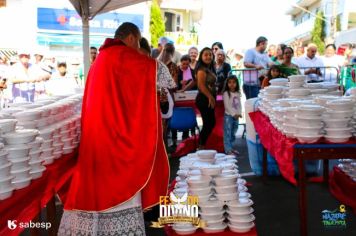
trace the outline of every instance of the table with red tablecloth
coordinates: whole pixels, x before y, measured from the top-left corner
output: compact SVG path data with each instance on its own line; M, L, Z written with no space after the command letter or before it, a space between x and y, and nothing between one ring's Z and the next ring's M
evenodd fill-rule
M347 205L352 207L355 214L356 214L356 182L352 180L350 176L346 174L339 168L335 166L332 173L331 174L329 182L329 187L330 191L334 196L336 198L341 202Z
M224 106L222 97L220 94L217 98L215 109L215 113L216 123L214 128L208 139L205 147L208 149L213 149L219 152L224 152L223 137L224 110ZM176 151L172 155L172 157L180 157L185 155L191 152L195 151L196 145L195 137L191 137L184 140L177 146ZM185 101L176 101L174 107L193 107L197 115L201 115L195 104L195 100L187 100Z
M295 178L295 173L293 159L298 160L298 176L300 222L301 222L301 235L307 235L306 188L305 160L323 160L324 168L324 180L327 184L329 177L329 172L328 167L329 159L349 158L356 159L356 143L354 139L342 144L338 143L339 144L330 143L323 139L318 140L318 143L312 144L300 144L297 139L289 138L280 132L270 123L269 118L259 111L249 113L249 115L259 136L261 143L264 147L263 166L264 171L263 172L265 178L266 172L267 159L266 150L275 158L281 173L283 177L291 183L297 186L297 182ZM342 202L346 205L353 206L356 204L356 198L352 198L351 202ZM333 193L337 194L340 193L336 191Z
M14 191L11 197L0 202L0 215L1 219L0 224L0 235L7 235L5 236L18 235L22 230L19 226L14 230L9 230L7 223L8 220L16 220L18 224L19 222L27 223L34 219L40 212L43 207L52 199L55 194L61 190L63 186L67 184L72 175L77 158L77 151L73 152L74 153L64 155L60 158L55 160L52 164L46 166L47 169L39 179L32 180L30 185L22 189ZM65 191L61 193L65 196Z
M214 236L257 236L256 226L249 231L245 233L237 233L230 231L227 227L224 232L218 233L208 233L210 234L204 233L205 232L201 229L199 229L193 234L189 234L192 236L207 236L205 235ZM167 226L164 228L167 236L177 236L180 234L178 234L173 230L171 226Z
M293 151L293 146L299 142L295 139L288 138L280 132L270 123L269 118L259 111L248 113L254 125L255 129L259 136L261 143L266 150L274 157L279 167L281 175L288 181L293 184L296 185L297 182L294 176Z

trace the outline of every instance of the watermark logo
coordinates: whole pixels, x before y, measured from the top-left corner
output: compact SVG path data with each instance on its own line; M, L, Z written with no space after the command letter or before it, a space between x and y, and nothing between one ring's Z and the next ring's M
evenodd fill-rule
M11 230L13 230L17 228L16 220L8 220L8 228Z
M38 228L38 229L42 228L46 230L47 230L52 227L50 222L31 222L33 221L27 222L23 222L17 223L17 221L15 220L8 220L7 225L8 223L8 227L10 230L14 230L18 227L22 229L33 228Z
M340 204L339 209L332 210L334 211L324 210L322 212L322 222L324 226L324 227L331 228L345 228L346 226L346 210L344 205L341 205Z
M169 196L160 196L159 215L158 222L152 222L151 227L159 228L166 224L169 224L183 222L191 223L196 226L200 227L204 226L204 222L199 219L198 212L198 196L188 196L188 193L186 193L181 196L177 196L171 192Z

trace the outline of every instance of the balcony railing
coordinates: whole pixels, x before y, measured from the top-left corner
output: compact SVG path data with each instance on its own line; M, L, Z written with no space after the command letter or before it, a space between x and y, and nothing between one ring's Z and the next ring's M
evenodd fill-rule
M199 40L198 35L197 33L181 32L165 32L165 35L174 41L175 45L180 46L194 46L198 45Z

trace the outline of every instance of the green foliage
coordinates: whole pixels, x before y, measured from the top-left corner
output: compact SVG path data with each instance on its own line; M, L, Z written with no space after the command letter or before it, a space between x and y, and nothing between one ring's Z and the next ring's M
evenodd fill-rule
M337 15L336 22L336 30L337 32L341 31L341 19L340 15Z
M325 32L325 21L322 19L325 19L324 14L321 10L317 13L317 17L315 18L314 25L313 29L311 33L312 38L312 42L316 44L319 52L321 55L324 51L325 45L324 41L326 33Z
M158 43L158 39L162 36L164 35L165 30L165 26L164 22L162 18L161 11L159 6L157 0L153 0L152 2L150 14L151 19L150 20L150 27L151 39L151 43L153 47L156 47Z

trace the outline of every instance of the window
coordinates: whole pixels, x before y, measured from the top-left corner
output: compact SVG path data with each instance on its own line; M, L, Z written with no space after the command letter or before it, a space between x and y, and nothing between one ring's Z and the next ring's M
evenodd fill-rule
M169 12L165 12L164 14L165 24L165 30L168 32L173 32L173 22L174 14Z
M178 15L177 13L176 18L176 31L180 31L180 30L182 27L181 19L181 15Z
M165 28L167 32L174 32L179 31L182 29L183 23L183 18L182 14L181 14L174 12L164 12Z

